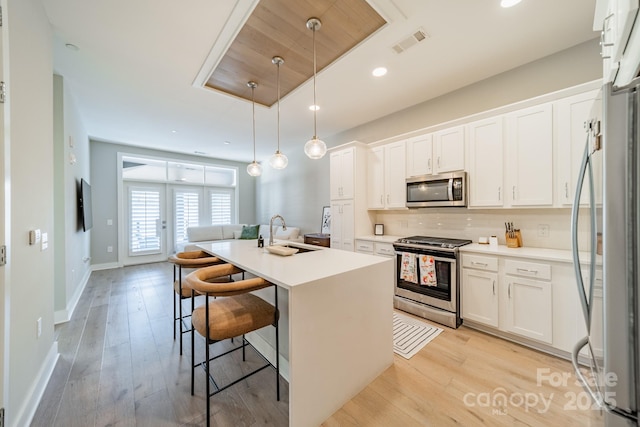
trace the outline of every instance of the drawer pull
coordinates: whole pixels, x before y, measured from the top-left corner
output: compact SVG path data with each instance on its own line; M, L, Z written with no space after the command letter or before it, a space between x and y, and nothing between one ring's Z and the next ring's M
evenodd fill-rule
M534 274L538 274L538 272L537 270L533 270L522 268L517 268L517 271L525 273Z
M472 260L472 265L477 265L485 267L489 266L487 265L489 264L480 262L473 261Z

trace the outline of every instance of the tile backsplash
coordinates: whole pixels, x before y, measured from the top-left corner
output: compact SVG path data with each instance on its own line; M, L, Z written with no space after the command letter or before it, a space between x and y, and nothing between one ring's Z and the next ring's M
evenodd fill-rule
M384 224L385 234L403 237L417 235L469 239L477 243L479 237L497 236L500 245L505 245L505 222L512 222L515 228L520 229L522 234L523 246L545 248L571 250L571 210L566 208L552 209L514 209L486 210L447 208L432 208L401 211L377 211L374 216L376 223ZM589 250L589 241L588 210L582 209L579 215L578 237L580 250Z

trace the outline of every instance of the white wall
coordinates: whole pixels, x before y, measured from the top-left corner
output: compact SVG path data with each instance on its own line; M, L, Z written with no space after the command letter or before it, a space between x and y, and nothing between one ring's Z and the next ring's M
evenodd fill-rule
M371 143L541 95L601 78L601 61L598 41L594 39L566 50L398 112L324 139L328 146L333 147L355 140L367 143ZM415 210L392 213L379 212L374 215L376 223L385 223L385 233L405 236L439 231L443 233L453 231L452 237L479 236L494 230L493 234L499 234L501 229L499 224L508 219L500 219L495 227L489 223L496 214L501 218L512 218L515 222L526 226L529 245L568 248L564 228L569 222L570 209L546 209L523 212L477 211L464 209L447 218L447 230L419 225L437 223L443 214L437 211ZM283 171L273 171L266 165L264 176L259 179L257 208L260 221L264 222L274 213L280 213L293 225L300 225L304 232L318 232L321 207L329 204L329 161L328 156L319 161L305 159L301 145L297 153L285 153L290 157L289 166ZM551 238L537 239L537 227L538 223L550 225ZM475 231L470 231L468 217L474 225Z
M7 0L7 11L3 10L3 20L7 26L9 52L4 55L8 72L4 74L8 85L8 101L4 106L10 153L9 167L10 181L4 183L9 190L11 236L8 245L10 274L6 284L10 310L8 326L9 333L7 353L9 370L4 372L9 389L6 399L6 424L10 426L26 426L39 400L38 390L42 390L57 355L57 348L54 342L53 313L54 287L53 248L56 237L54 231L53 212L53 107L52 32L40 0ZM49 249L41 251L39 247L28 245L28 230L39 229L49 236ZM36 321L42 317L42 336L36 337Z

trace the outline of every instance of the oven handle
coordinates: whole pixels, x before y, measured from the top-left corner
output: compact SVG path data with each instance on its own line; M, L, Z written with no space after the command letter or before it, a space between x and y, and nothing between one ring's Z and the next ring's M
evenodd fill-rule
M453 201L453 178L450 178L448 182L448 199L449 201Z
M420 253L408 252L416 256L423 255L433 256L434 260L436 261L449 262L453 264L456 264L456 260L451 258L447 258L435 256L424 253ZM403 252L395 251L395 255L402 256Z

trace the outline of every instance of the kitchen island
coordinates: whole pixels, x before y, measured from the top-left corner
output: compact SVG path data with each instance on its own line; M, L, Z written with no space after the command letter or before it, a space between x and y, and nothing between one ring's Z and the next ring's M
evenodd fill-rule
M318 426L393 363L393 340L392 333L394 266L394 259L296 243L299 247L317 249L289 256L281 256L269 253L265 248L258 248L255 240L232 240L199 245L203 250L273 283L286 292L279 292L281 341L280 354L282 375L289 380L289 425L297 427ZM264 355L273 362L275 354L271 331L248 337ZM262 298L273 302L273 288L258 292Z

